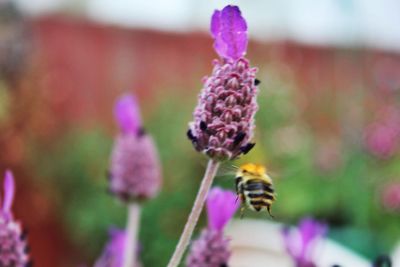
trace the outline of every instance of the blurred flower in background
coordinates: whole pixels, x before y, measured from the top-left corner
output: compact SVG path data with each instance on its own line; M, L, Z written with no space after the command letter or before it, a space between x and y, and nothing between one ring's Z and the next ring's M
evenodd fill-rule
M394 182L390 183L389 183L384 186L381 192L381 198L382 204L385 209L390 212L400 213L400 183Z
M94 265L94 267L123 267L123 259L125 244L126 235L125 231L115 228L111 228L109 231L109 241L105 246L101 255L97 260ZM131 267L140 267L141 265L140 263L136 263ZM133 252L138 254L138 251Z
M283 235L287 251L295 262L297 267L316 267L314 260L316 256L314 249L317 241L325 235L327 228L326 226L310 218L306 218L301 220L297 228L297 229L284 228Z
M369 125L367 129L366 138L366 144L369 151L376 156L384 159L388 158L392 156L398 151L400 140L400 113L397 107L392 106L384 109L380 114L378 120Z
M225 226L232 218L239 206L239 204L236 200L236 196L233 192L216 187L209 192L207 202L208 228L202 231L199 238L192 243L190 251L186 261L186 267L218 267L227 266L231 252L229 248L229 238L225 237L223 231Z
M116 138L111 158L110 177L110 191L124 201L149 199L153 197L158 193L161 182L161 173L158 156L157 152L152 139L144 130L141 123L138 105L135 99L132 95L125 95L120 98L117 103L115 109L115 113L116 119L120 128L120 133Z

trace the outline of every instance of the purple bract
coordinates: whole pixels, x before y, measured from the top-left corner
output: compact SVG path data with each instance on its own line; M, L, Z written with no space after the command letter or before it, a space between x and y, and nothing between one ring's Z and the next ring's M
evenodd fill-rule
M228 190L223 190L217 187L212 189L209 193L207 200L207 206L208 224L210 228L214 230L221 231L227 223L233 216L238 208L240 204L237 200L236 194Z
M127 94L121 97L120 97L115 106L114 112L116 120L119 126L122 133L127 134L138 134L140 130L141 126L141 120L140 113L136 98L133 95Z
M241 12L237 6L227 5L222 11L216 10L213 15L211 21L210 31L215 40L214 45L215 50L222 58L236 60L245 55L247 47L248 40L247 35L247 25L245 19L241 16Z
M94 265L94 267L123 267L123 263L124 249L125 247L126 231L115 228L111 228L109 231L109 241L104 248L102 254L98 259ZM141 266L140 262L131 267L137 267Z
M312 255L315 244L315 241L324 236L327 229L326 226L310 218L304 218L299 224L298 228L294 231L287 228L283 230L283 235L286 248L288 252L295 262L297 267L315 267L315 263L313 262Z

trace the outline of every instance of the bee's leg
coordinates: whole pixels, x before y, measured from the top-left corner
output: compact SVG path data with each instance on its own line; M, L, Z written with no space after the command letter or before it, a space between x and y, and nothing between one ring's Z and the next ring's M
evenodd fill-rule
M271 213L271 205L268 205L267 208L267 210L269 214L271 217L271 218L275 218Z
M243 205L240 210L240 217L242 220L244 213L245 208Z
M235 204L236 204L240 197L240 195L237 195L235 202Z

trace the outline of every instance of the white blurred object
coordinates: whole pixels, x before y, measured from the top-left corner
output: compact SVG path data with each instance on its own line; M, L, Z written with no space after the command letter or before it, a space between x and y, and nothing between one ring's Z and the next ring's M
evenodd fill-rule
M232 257L229 266L234 267L263 267L268 266L293 267L294 264L290 256L286 251L285 244L281 232L284 226L278 223L274 223L267 220L242 219L244 220L234 220L226 229L226 234L232 238L231 244L232 250ZM371 265L367 260L361 257L339 244L328 239L324 239L317 243L315 247L314 259L318 267L330 267L336 263L342 266L361 267L370 267Z
M20 8L22 12L32 15L40 15L59 11L67 1L65 0L33 0L35 1L29 0L10 0L10 2L12 2L16 3L19 8Z
M395 248L392 254L393 267L400 267L400 241Z

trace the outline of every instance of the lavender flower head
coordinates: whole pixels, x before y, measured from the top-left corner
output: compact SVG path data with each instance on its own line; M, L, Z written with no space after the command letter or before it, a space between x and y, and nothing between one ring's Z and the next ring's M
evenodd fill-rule
M152 198L158 193L161 182L161 171L157 152L155 146L151 137L145 133L141 125L139 110L136 100L132 95L125 95L118 100L115 107L115 114L116 120L120 128L120 133L115 140L111 158L109 182L110 191L124 201L140 200Z
M109 235L110 241L108 242L103 250L102 254L95 263L94 267L123 267L123 257L125 244L126 234L125 230L120 230L112 227L109 231ZM138 263L131 267L138 267L142 265Z
M210 76L203 79L203 88L199 96L197 106L194 112L194 120L189 124L188 137L192 142L196 150L204 153L211 158L219 161L236 159L241 153L246 154L255 144L250 142L253 136L254 125L254 115L258 108L256 101L258 81L255 76L257 69L250 67L249 61L244 57L247 47L247 25L238 7L228 5L221 11L215 10L211 20L211 33L215 40L214 47L221 59L213 61L214 69Z
M326 226L310 218L305 218L300 222L297 230L295 231L285 228L283 231L283 235L285 244L287 251L296 263L296 267L316 267L316 266L312 259L315 242L325 234L326 230Z
M5 267L25 267L29 265L29 258L26 252L27 248L26 241L21 229L21 225L13 219L11 209L15 192L15 185L13 176L11 171L6 171L4 183L4 199L2 199L2 206L0 212L0 266Z
M207 204L208 224L208 228L204 229L198 239L193 242L191 249L186 262L186 267L222 267L226 266L230 257L229 239L224 236L223 231L224 227L233 216L240 204L236 202L236 195L232 192L223 190L219 188L213 188L208 195Z

